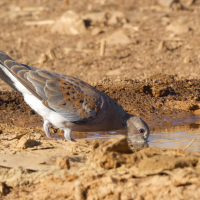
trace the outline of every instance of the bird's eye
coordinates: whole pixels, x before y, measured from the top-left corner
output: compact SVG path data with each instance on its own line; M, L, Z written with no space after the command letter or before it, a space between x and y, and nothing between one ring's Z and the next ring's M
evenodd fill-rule
M139 133L144 134L145 132L146 131L142 128L140 128L139 131Z

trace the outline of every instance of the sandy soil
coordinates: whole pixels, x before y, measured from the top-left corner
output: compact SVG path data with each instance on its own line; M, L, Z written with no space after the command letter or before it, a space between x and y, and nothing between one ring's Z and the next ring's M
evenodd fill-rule
M106 93L123 106L127 112L140 116L148 122L152 131L169 127L173 129L173 124L187 124L198 120L200 115L200 83L199 79L200 49L200 0L183 0L168 6L166 2L170 1L145 0L141 1L133 0L99 0L95 1L89 0L76 1L68 0L49 1L43 0L18 1L14 0L0 0L0 18L1 22L0 37L0 49L19 62L39 68L75 76L91 84L100 90ZM25 103L21 95L13 91L1 80L0 83L0 199L88 199L92 200L107 199L127 200L132 199L200 199L200 186L200 156L198 152L188 153L180 149L175 150L152 147L141 148L132 146L126 142L125 135L105 141L97 140L72 142L53 138L47 139L42 129L42 118ZM51 132L58 136L63 134L56 127L52 127ZM77 139L83 137L87 133L73 133ZM71 20L70 29L66 26L68 16Z

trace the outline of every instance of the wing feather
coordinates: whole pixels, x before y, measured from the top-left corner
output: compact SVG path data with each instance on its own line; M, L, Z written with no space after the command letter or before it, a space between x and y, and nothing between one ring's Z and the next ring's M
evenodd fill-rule
M101 92L96 89L90 85L74 77L66 75L50 72L43 70L38 69L30 66L18 63L10 58L10 57L1 51L0 52L0 61L4 67L6 67L13 76L31 92L35 96L42 101L43 105L58 113L62 116L68 121L75 123L82 124L90 124L94 123L102 112L102 108L104 104L104 100L101 96Z

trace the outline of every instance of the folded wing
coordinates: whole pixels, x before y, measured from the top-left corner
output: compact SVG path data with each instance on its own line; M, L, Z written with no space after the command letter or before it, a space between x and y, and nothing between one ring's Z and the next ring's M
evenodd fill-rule
M93 124L102 113L102 108L104 105L104 100L101 95L101 92L96 89L90 85L74 77L42 70L18 63L12 59L7 55L4 52L0 51L0 64L6 68L15 78L35 96L47 107L52 110L58 113L62 116L68 121L75 123L82 124ZM13 85L12 81L1 69L0 73L0 77L12 87L16 89Z

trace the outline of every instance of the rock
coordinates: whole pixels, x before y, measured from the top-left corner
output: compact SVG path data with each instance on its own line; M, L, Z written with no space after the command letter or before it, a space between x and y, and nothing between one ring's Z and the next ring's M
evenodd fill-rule
M94 164L98 166L100 165L102 168L106 169L110 169L119 167L124 163L126 162L126 158L123 155L123 153L132 153L132 151L128 145L127 139L126 136L122 135L115 137L97 144L96 142L93 147L94 149L93 154L91 157L91 159L88 163L89 165Z
M31 147L37 146L41 144L41 143L35 140L32 140L25 137L21 137L21 138L18 142L17 147L20 148L25 149Z
M124 34L123 30L118 30L120 31L117 31L112 34L105 39L108 45L126 45L131 43L131 41L129 37Z
M170 8L174 2L176 0L159 0L158 2L159 4L168 8Z
M157 49L158 51L165 50L166 50L165 42L164 41L160 41L160 42Z
M87 13L86 15L82 16L82 19L87 20L89 20L93 22L94 23L101 23L106 21L106 13L104 12L97 12L95 13Z
M75 183L75 189L74 194L75 200L82 200L86 199L86 196L85 189L80 181L77 180Z
M0 182L0 197L7 195L10 191L9 187L3 182Z
M44 53L42 53L39 58L38 63L42 64L46 62L47 60L47 55Z
M56 165L60 167L60 169L70 169L70 162L68 157L57 157L56 160Z
M92 30L91 35L93 36L97 35L103 32L102 30L97 27L96 27Z
M77 42L77 49L87 49L88 47L87 43L84 41L81 40Z
M175 33L176 34L182 34L186 33L190 31L190 27L186 24L180 23L176 21L174 22L173 22L166 27L167 32L168 31L171 31Z
M53 33L57 33L69 35L74 35L83 34L87 31L86 30L85 24L83 20L78 14L73 11L69 10L70 11L65 12L54 24L51 29L52 34Z
M129 146L128 147L127 137L123 135L119 135L121 136L117 136L110 139L106 141L101 145L96 145L102 153L111 152L126 153L130 153L132 152Z
M181 0L181 2L184 6L188 7L192 5L193 4L195 0Z
M114 11L116 12L111 13L111 17L109 18L108 23L110 25L114 25L120 22L121 23L123 24L127 22L127 20L125 14L119 11Z
M56 60L57 58L54 50L53 49L49 49L47 53L48 57L52 60Z
M137 26L133 26L132 24L126 23L123 25L124 30L125 29L130 29L134 31L139 31L139 27Z
M190 57L188 55L184 58L183 62L184 60L184 63L189 63L190 61Z
M114 69L109 71L105 74L108 76L116 76L121 74L121 69Z

